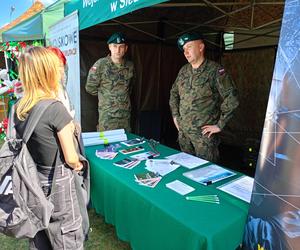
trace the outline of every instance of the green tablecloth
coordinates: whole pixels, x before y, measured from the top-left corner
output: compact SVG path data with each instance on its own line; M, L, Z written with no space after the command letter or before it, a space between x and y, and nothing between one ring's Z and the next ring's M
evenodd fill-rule
M132 249L137 250L200 250L204 249L215 250L234 250L241 242L248 209L247 203L217 189L216 187L241 175L239 173L234 177L228 179L209 186L199 184L183 176L182 173L190 170L182 167L164 176L155 188L151 188L139 185L135 182L134 173L144 172L144 162L130 170L115 166L111 164L126 157L120 153L114 160L103 160L95 157L95 150L104 147L100 145L98 146L86 147L86 154L91 166L91 196L92 204L96 211L105 217L105 221L115 226L118 237L123 240L130 242ZM185 196L180 195L165 187L165 184L177 179L197 189L188 195L218 194L221 204L214 204L185 200ZM160 144L157 148L161 154L160 158L179 152ZM147 150L148 144L143 144ZM133 134L128 136L133 139Z

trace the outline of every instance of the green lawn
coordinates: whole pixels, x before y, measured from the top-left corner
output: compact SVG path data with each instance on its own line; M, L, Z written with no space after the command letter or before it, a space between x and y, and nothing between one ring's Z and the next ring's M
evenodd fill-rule
M88 250L130 250L130 246L126 242L120 241L117 237L115 233L114 227L105 223L103 217L96 215L95 211L92 208L89 212L89 215L91 227L91 231L89 235L89 240L85 244L85 249ZM0 250L21 250L28 249L28 244L27 240L18 240L4 236L4 235L0 234L0 244L1 242Z

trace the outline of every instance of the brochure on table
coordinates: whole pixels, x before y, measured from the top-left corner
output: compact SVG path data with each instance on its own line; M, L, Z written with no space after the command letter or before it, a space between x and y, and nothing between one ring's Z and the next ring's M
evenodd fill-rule
M175 163L172 161L168 159L149 159L151 160L146 160L145 165L147 170L151 171L152 172L157 173L162 176L164 176L169 173L177 169L180 165Z
M145 140L142 138L133 138L135 139L131 139L126 141L120 142L124 145L130 147L130 146L134 146L139 145L145 143Z
M232 176L236 175L235 173L231 171L214 164L204 167L200 168L187 172L183 173L183 175L199 183L204 185L208 185Z
M223 185L217 188L232 195L249 203L250 203L253 185L254 183L254 179L248 176L244 176L242 177L237 179Z
M166 157L166 158L171 160L187 168L191 169L197 167L206 163L208 163L208 161L194 156L183 152L175 154Z
M113 144L115 145L110 145L103 147L105 148L100 149L96 149L95 155L100 158L103 159L108 160L106 159L110 160L114 159L117 156L118 152L118 148L122 147L119 145L121 144Z
M182 195L185 195L195 190L194 188L178 180L176 180L166 184L166 188L167 186L170 190L171 189L176 192Z
M131 154L139 152L144 150L144 148L140 146L134 146L136 147L132 147L120 150L121 153L124 154Z
M135 160L127 158L120 160L114 163L112 163L116 166L128 169L131 169L138 165L140 162L139 160Z
M148 172L138 173L134 175L135 177L136 182L141 185L144 186L153 188L158 184L162 177L158 174L156 173L150 172L146 171Z
M130 156L131 158L136 159L141 161L154 158L155 157L159 156L159 154L151 151L146 151L148 152L138 153L140 154L135 154Z

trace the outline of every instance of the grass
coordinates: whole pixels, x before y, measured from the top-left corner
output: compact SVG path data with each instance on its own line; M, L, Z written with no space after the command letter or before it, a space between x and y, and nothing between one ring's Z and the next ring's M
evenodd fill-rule
M85 244L85 250L130 250L130 246L129 244L118 239L115 233L114 226L106 224L103 217L96 214L94 210L90 208L89 213L91 231L89 234L89 240ZM1 234L0 235L0 244L1 242L0 250L21 250L28 249L28 240L18 240L13 238L7 237Z

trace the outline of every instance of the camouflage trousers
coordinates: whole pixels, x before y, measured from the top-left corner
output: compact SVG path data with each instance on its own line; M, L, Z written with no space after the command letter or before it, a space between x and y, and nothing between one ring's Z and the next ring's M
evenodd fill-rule
M180 130L178 136L178 140L181 150L184 152L195 155L203 159L213 162L217 163L219 159L219 152L218 147L219 143L219 139L217 136L213 136L210 138L206 137L208 136L203 136L200 131L199 134L193 133L187 133Z
M101 114L99 111L99 118L97 131L101 131L117 129L125 129L126 132L131 132L130 119L130 115L127 117L112 117L106 114Z
M29 240L29 249L32 250L83 250L84 236L82 226L82 219L76 192L73 171L69 168L62 165L56 167L57 171L56 182L54 190L51 190L53 174L53 167L43 166L39 166L39 174L40 180L44 193L52 202L54 206L54 211L47 229L37 233L34 238Z

